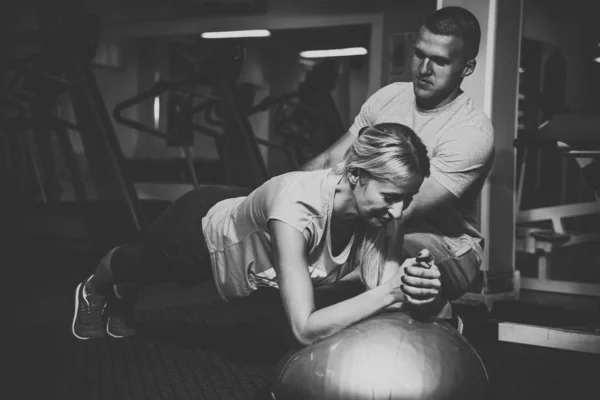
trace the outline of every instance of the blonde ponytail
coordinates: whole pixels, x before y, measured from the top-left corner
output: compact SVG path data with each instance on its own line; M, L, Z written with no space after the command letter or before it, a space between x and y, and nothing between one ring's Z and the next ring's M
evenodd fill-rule
M351 262L354 267L360 268L360 273L361 279L367 290L372 289L382 283L381 280L385 267L386 262L392 258L395 247L402 244L398 237L402 227L399 221L393 220L384 227L378 228L372 228L365 225L359 233L356 248L353 254Z

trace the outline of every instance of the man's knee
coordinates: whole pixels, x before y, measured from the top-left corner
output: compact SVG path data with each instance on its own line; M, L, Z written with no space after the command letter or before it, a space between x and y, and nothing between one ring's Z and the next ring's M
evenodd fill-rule
M462 296L471 288L477 277L480 265L479 257L474 250L471 250L460 257L454 257L446 260L438 264L442 278L442 296L447 300L452 301Z

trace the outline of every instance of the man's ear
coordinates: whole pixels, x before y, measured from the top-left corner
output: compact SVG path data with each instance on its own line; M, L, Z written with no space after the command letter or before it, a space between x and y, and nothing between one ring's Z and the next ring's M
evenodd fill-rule
M462 73L462 77L466 77L470 75L474 72L476 65L476 61L477 60L473 59L468 61L467 62L464 67Z

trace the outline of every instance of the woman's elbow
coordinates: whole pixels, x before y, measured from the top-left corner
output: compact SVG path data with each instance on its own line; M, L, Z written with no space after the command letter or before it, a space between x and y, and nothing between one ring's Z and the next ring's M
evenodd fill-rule
M308 346L312 344L317 341L318 338L306 331L306 330L298 328L293 328L293 334L298 344L304 347Z
M316 342L322 338L323 334L317 330L311 328L307 321L303 323L291 323L291 330L296 342L303 347L308 346Z

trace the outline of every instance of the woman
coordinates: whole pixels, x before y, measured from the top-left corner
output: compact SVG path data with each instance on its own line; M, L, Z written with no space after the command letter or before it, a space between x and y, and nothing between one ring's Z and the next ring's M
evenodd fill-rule
M137 286L171 280L192 283L212 278L222 299L230 301L245 297L260 286L278 287L289 324L298 342L307 345L405 300L401 285L402 273L397 249L402 249L402 242L395 239L399 224L403 212L430 171L426 148L412 130L401 124L380 124L365 128L347 152L342 163L333 169L307 172L292 172L272 178L247 196L221 190L198 189L183 196L170 206L152 226L142 243L115 248L103 258L90 278L77 286L73 333L79 339L132 336L135 332L127 317L132 315L133 302L115 288L115 284L132 281ZM369 290L343 301L317 310L315 306L314 287L360 278ZM418 262L409 258L402 266L414 266Z

